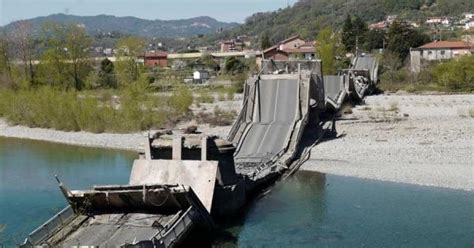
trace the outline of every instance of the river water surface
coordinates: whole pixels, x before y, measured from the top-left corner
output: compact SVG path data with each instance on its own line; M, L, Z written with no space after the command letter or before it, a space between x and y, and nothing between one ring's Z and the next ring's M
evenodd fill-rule
M468 192L365 180L320 174L311 172L300 172L287 181L276 185L269 194L251 204L244 214L236 221L227 221L221 225L225 226L215 235L214 246L233 247L397 247L474 247L474 192ZM53 178L56 173L70 189L87 189L96 184L127 184L135 153L89 148L82 148L42 142L0 138L0 225L4 226L4 230L0 233L0 242L9 247L22 242L28 233L67 205Z

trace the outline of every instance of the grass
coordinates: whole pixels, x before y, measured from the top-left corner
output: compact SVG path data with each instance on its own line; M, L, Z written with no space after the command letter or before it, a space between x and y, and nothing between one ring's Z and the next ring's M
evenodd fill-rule
M474 107L470 107L472 108L469 108L468 113L471 118L474 118Z
M428 91L445 92L452 92L452 90L440 86L436 84L432 84L412 83L404 83L394 82L390 83L391 82L386 82L381 82L377 87L381 90L385 92L390 92L405 91L411 93L424 92Z
M209 90L205 90L201 91L196 99L196 102L199 103L213 103L215 99L214 98L214 97Z
M237 111L229 111L223 110L216 106L214 109L215 110L211 113L203 112L197 114L196 116L198 123L202 123L200 124L206 123L212 126L226 126L231 125L234 121L237 115Z
M0 90L0 116L5 118L11 124L68 131L87 131L95 133L107 132L122 133L146 130L152 128L159 128L173 125L188 114L192 99L192 94L188 89L182 88L176 89L171 96L153 96L146 93L143 87L139 85L134 85L123 90L112 93L108 92L98 93L67 91L62 91L47 87L25 90Z

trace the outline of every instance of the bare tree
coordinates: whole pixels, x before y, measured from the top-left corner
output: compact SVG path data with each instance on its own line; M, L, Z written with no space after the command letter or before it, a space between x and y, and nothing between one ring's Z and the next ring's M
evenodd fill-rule
M4 87L13 88L16 86L15 81L13 78L12 57L12 44L11 37L10 37L4 32L0 32L0 86Z
M0 72L7 75L9 77L11 77L11 64L10 57L11 59L10 46L10 42L8 38L5 33L0 33Z
M35 80L35 76L33 64L33 53L34 47L32 35L31 23L27 21L20 21L15 24L15 29L14 29L12 37L18 51L23 66L25 79L29 79L30 83L34 84Z

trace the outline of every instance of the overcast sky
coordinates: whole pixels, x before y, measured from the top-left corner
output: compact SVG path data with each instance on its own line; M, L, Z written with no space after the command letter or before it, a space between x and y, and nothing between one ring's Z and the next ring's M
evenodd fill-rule
M93 15L106 14L120 16L133 16L146 19L160 19L165 20L185 18L200 16L211 16L221 21L234 22L243 22L245 18L256 12L275 10L296 2L298 0L127 0L23 0L0 0L0 25L5 25L13 21L58 13L78 15Z

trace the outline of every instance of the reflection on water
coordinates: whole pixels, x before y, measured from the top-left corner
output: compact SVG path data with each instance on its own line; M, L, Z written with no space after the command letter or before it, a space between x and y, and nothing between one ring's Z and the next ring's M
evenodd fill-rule
M220 247L229 247L237 245L241 247L474 247L474 193L366 180L318 174L310 172L300 172L287 181L279 184L266 197L252 204L241 223L230 225L225 232L218 234L214 245Z
M250 205L242 216L219 223L223 228L214 232L213 244L209 243L209 236L203 235L199 239L205 239L207 244L217 247L415 247L474 247L474 193L341 177L308 172L300 172L284 182L278 183L268 195ZM0 243L7 240L9 245L21 243L26 235L33 229L63 208L66 204L53 178L56 173L72 189L86 189L95 184L127 184L132 162L135 157L134 153L68 146L38 142L0 138L0 224L6 224L7 228L0 237ZM198 243L190 243L193 247Z
M0 224L7 225L0 237L0 243L8 241L9 245L21 243L28 233L67 205L55 182L53 175L57 174L68 187L76 189L87 189L96 184L122 184L127 183L135 153L91 148L86 148L41 142L28 141L24 140L0 138Z

